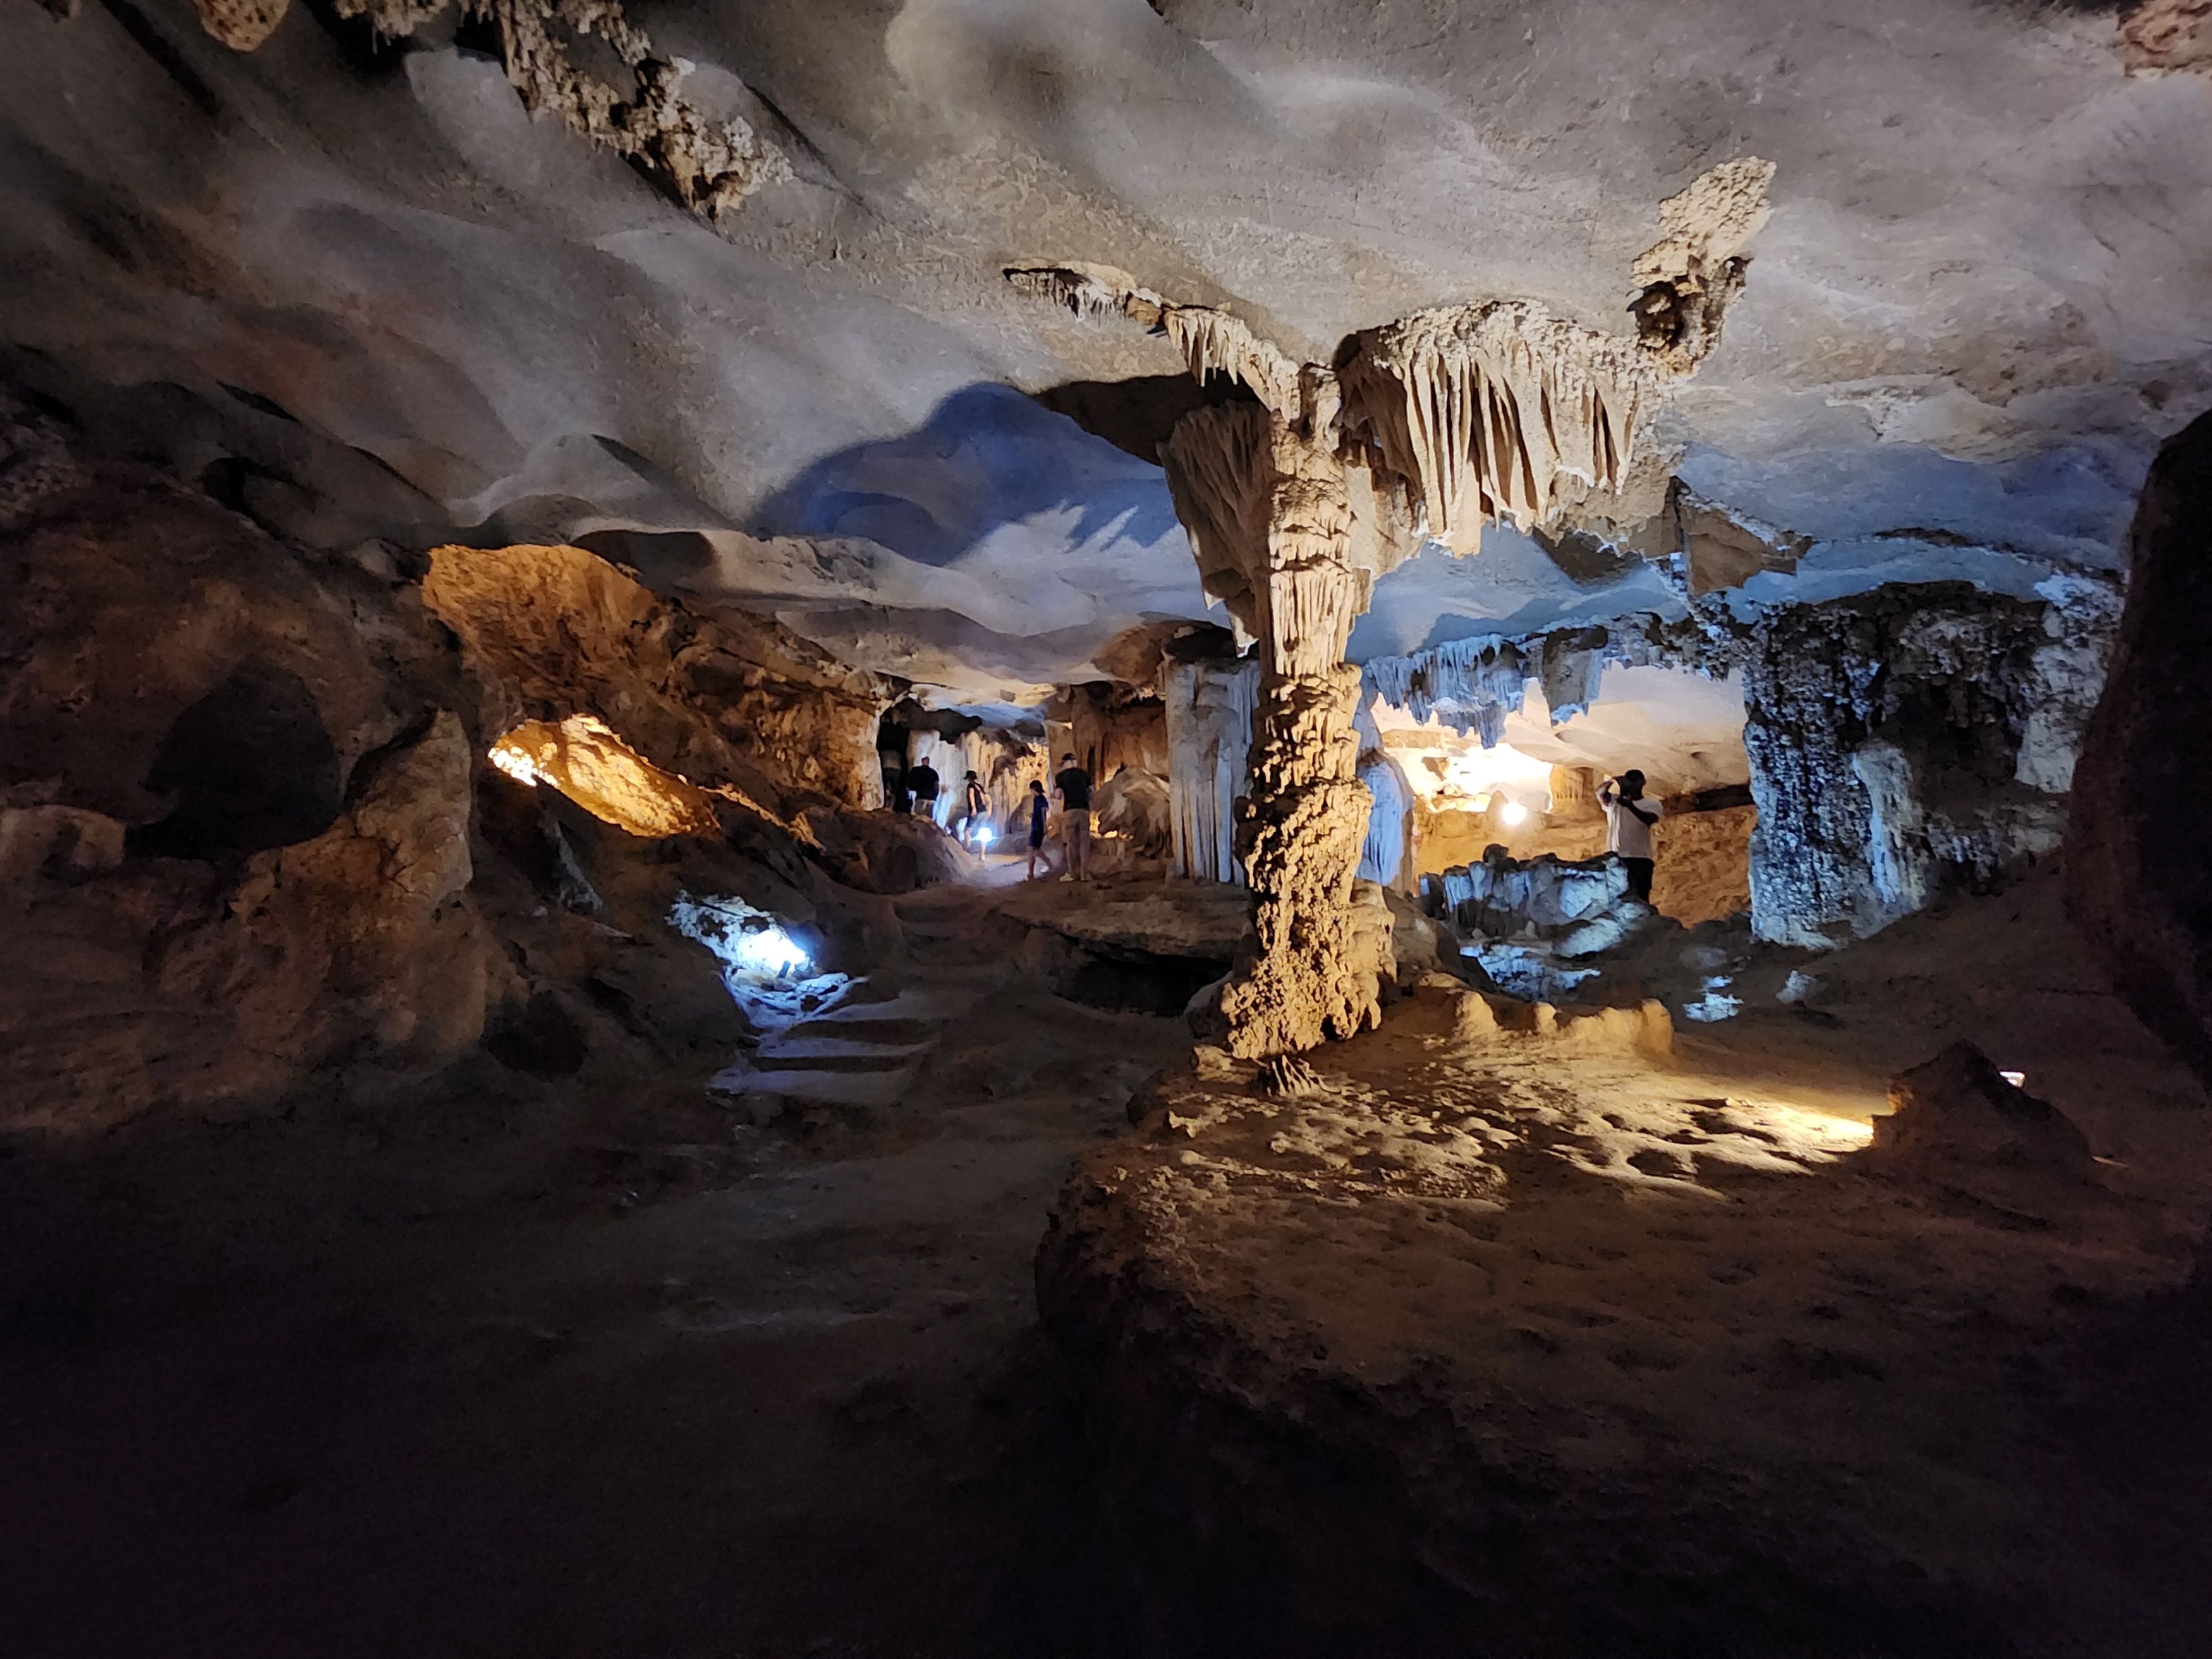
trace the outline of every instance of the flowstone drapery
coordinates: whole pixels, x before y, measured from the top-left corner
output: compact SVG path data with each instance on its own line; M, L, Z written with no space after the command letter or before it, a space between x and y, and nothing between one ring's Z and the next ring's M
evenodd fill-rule
M1358 672L1342 662L1350 632L1379 578L1434 536L1462 554L1477 550L1481 522L1508 519L1523 529L1559 521L1562 480L1616 493L1629 475L1638 426L1673 380L1692 372L1717 344L1723 309L1743 284L1741 246L1765 219L1771 164L1746 157L1712 170L1661 207L1663 237L1636 263L1635 336L1605 335L1513 300L1430 310L1356 337L1338 368L1296 362L1226 312L1171 301L1105 267L1047 264L1008 268L1010 283L1084 315L1125 317L1168 337L1198 380L1225 375L1252 398L1195 410L1176 425L1161 452L1176 512L1189 536L1205 586L1261 646L1248 795L1238 809L1237 847L1255 892L1256 954L1237 967L1221 1000L1231 1052L1248 1059L1299 1051L1379 1019L1378 963L1352 921L1352 894L1372 802L1357 776Z

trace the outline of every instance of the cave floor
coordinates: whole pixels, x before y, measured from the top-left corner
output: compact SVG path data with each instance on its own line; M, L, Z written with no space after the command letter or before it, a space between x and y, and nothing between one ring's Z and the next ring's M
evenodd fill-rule
M1115 1652L1054 1383L1036 1327L1031 1264L1046 1212L1077 1150L1121 1130L1131 1087L1188 1047L1179 1021L1081 1008L1012 977L982 892L937 891L899 902L932 943L900 984L988 989L987 1009L947 1029L908 1097L880 1113L809 1112L762 1127L710 1098L699 1075L540 1083L483 1062L427 1092L371 1106L303 1098L283 1118L128 1127L88 1142L13 1141L0 1157L0 1582L13 1655L945 1655Z
M1018 884L1003 865L984 881L897 901L915 955L872 988L972 1001L892 1107L798 1109L764 1123L707 1089L710 1068L536 1081L485 1060L380 1103L302 1098L281 1117L132 1124L94 1139L0 1145L0 1599L24 1655L1113 1655L1144 1650L1176 1603L1127 1564L1133 1480L1159 1537L1209 1524L1189 1455L1150 1469L1143 1411L1124 1423L1127 1311L1091 1308L1062 1243L1054 1316L1091 1349L1072 1374L1054 1363L1036 1316L1032 1261L1073 1158L1102 1189L1163 1177L1179 1198L1145 1219L1247 1342L1239 1396L1302 1425L1246 1468L1281 1470L1346 1398L1452 1395L1569 1530L1583 1475L1607 1483L1615 1553L1565 1554L1577 1571L1616 1571L1638 1522L1703 1510L1665 1486L1667 1468L1813 1473L1826 1502L1911 1508L1930 1494L1993 1529L1978 1548L2083 1559L2077 1583L2022 1588L2021 1607L2063 1635L2080 1595L2129 1596L2119 1650L2185 1653L2198 1626L2197 1353L2130 1321L2186 1275L2212 1131L2203 1097L2085 976L2047 881L1914 921L1826 962L1820 1015L1769 1010L1680 1034L1667 1063L1617 1047L1438 1065L1434 999L1401 1005L1382 1031L1318 1057L1333 1089L1383 1110L1542 1125L1503 1224L1415 1125L1390 1151L1415 1177L1396 1195L1343 1124L1127 1136L1131 1091L1191 1053L1181 1021L1079 1006L1033 982L1005 915L1046 916L1160 939L1158 889ZM2083 1249L1939 1206L1901 1244L1880 1198L1830 1202L1890 1072L1970 1035L2085 1124L2124 1202ZM1356 1486L1326 1485L1316 1585L1382 1570L1379 1551L1480 1579L1449 1537L1409 1541ZM1154 1405L1223 1359L1155 1331ZM1228 1497L1263 1536L1301 1511L1273 1476ZM2033 1524L1986 1502L2037 1434ZM1860 1455L1886 1422L1914 1442L1925 1491ZM1314 1651L1419 1652L1418 1633L1378 1619L1366 1646L1328 1638ZM2034 1408L1977 1429L2027 1355ZM1785 1556L1821 1528L1784 1505ZM2101 1345L2088 1388L2048 1385ZM1342 1480L1352 1437L1310 1449ZM1923 1352L1894 1337L1915 1324L1944 1334ZM1522 1538L1501 1559L1537 1574ZM2173 1593L2132 1595L2136 1572Z
M2212 1636L2212 1449L2199 1403L2209 1345L2191 1270L2212 1193L2212 1119L2201 1088L2091 976L2047 878L1925 915L1825 960L1818 1013L1771 1006L1680 1034L1665 1059L1627 1009L1524 1037L1467 1024L1465 994L1432 982L1367 1035L1313 1054L1315 1089L1280 1100L1218 1050L1146 1087L1138 1133L1086 1155L1054 1219L1039 1280L1048 1322L1079 1360L1109 1509L1148 1559L1139 1572L1163 1653L1202 1652L1232 1638L1377 1659L1459 1652L1477 1625L1492 1651L1518 1654L2202 1654ZM2079 1121L2100 1159L2093 1181L1959 1167L1884 1176L1856 1161L1887 1075L1968 1036ZM1235 1516L1234 1571L1217 1551Z

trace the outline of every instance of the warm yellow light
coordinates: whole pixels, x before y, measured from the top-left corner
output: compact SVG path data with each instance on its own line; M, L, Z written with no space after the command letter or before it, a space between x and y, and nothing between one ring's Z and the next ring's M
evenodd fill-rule
M529 755L518 745L505 740L494 744L489 751L489 758L495 767L507 775L527 787L535 787L542 776Z
M505 733L489 748L489 757L503 773L529 785L546 784L604 821L640 837L721 834L713 800L705 791L647 761L604 722L589 714L573 714L558 723L529 720Z
M1526 821L1529 815L1528 809L1518 802L1508 800L1500 807L1498 815L1502 822L1510 826L1517 825Z

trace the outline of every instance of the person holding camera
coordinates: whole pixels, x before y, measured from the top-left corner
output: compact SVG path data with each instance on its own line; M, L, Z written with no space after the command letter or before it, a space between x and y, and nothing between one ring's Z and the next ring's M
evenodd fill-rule
M1651 830L1662 814L1659 800L1644 796L1644 775L1633 769L1605 782L1597 796L1607 820L1607 851L1620 857L1627 872L1629 896L1648 904L1650 901L1655 866Z

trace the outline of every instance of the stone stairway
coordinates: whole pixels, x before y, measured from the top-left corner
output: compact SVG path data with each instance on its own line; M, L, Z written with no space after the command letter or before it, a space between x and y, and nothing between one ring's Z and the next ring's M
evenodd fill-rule
M950 895L902 902L897 906L911 960L895 981L882 978L859 981L842 1002L763 1038L757 1049L720 1073L708 1085L715 1093L736 1098L757 1121L766 1121L793 1104L879 1111L898 1102L949 1026L968 1016L989 985L986 969L1005 957L975 937L973 913Z

